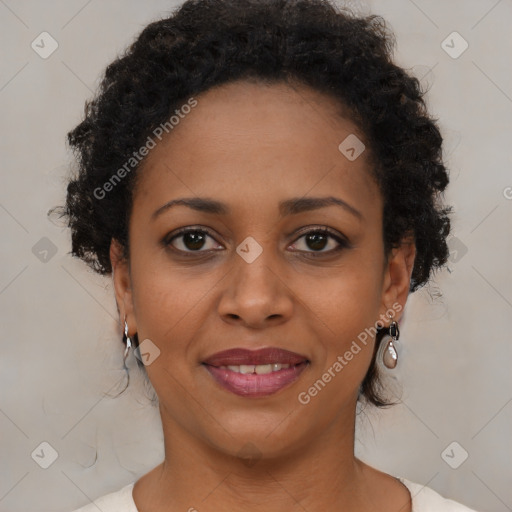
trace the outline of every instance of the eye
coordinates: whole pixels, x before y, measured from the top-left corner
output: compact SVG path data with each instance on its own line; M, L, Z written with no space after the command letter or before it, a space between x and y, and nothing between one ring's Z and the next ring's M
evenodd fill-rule
M213 246L208 247L204 250L205 245L208 238L214 240L213 236L208 231L203 228L184 228L170 236L165 238L163 242L165 246L170 246L179 252L186 253L199 253L197 252L205 253L214 250L218 250L219 246L214 244Z
M307 248L304 250L299 248L299 252L305 252L309 253L313 256L318 256L337 252L350 246L349 242L336 232L335 232L328 228L322 227L323 228L311 229L301 235L297 240L304 239L302 246ZM301 245L297 241L291 246L295 249ZM329 244L329 239L332 240L330 244L331 248L328 248ZM308 247L313 251L307 251Z
M326 227L311 229L303 233L291 247L298 252L304 252L314 257L334 253L346 248L350 248L350 243L341 235L334 231ZM181 229L167 237L163 241L164 246L170 246L175 251L184 255L192 255L195 253L207 253L224 248L215 242L215 239L206 228L200 228L188 227ZM211 244L208 248L207 240L212 239L215 243ZM299 241L304 239L302 244L305 249L301 249ZM308 252L308 248L313 250ZM327 247L331 244L331 248Z

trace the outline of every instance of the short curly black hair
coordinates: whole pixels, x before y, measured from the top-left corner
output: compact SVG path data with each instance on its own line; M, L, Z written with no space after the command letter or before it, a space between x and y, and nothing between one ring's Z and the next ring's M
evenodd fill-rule
M141 163L100 200L95 193L142 147L149 136L192 96L224 83L246 79L268 84L280 82L306 85L335 99L346 107L352 120L365 136L365 143L373 160L371 170L384 199L383 230L385 256L407 236L413 235L417 251L410 286L411 293L428 282L431 274L446 263L449 254L446 239L450 231L450 207L443 206L439 200L450 179L442 160L442 137L435 120L428 114L420 81L391 60L396 38L382 17L375 15L361 16L328 0L187 0L168 17L149 23L127 49L107 67L96 96L85 104L85 117L67 136L78 162L78 170L68 183L66 204L61 211L71 229L73 255L82 259L100 274L112 273L109 251L112 238L121 243L125 257L129 257L128 230L135 179ZM377 406L391 405L381 395L383 389L374 359L385 331L379 329L373 360L360 389L360 397Z

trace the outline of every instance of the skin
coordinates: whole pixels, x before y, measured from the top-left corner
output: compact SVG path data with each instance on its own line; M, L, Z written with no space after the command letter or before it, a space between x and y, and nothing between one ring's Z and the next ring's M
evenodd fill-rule
M110 248L116 297L121 319L127 318L130 336L137 332L140 342L148 338L160 349L160 356L145 368L159 399L165 446L165 461L136 482L132 493L139 512L180 510L270 512L345 510L351 511L410 512L410 493L398 480L363 463L354 456L355 411L359 387L369 366L374 346L374 338L305 406L296 398L323 375L366 327L375 326L394 305L401 309L394 318L399 321L406 303L415 254L414 242L409 238L385 260L382 230L383 199L369 172L368 150L351 162L337 148L350 133L365 139L335 100L307 87L239 81L211 89L196 97L198 104L147 157L139 174L129 228L130 262L122 260L120 247L114 239ZM200 363L215 352L236 347L255 349L271 346L283 348L305 355L311 363L295 383L266 398L243 398L221 388ZM362 220L337 205L280 217L278 202L303 197L336 196L360 211ZM186 197L207 197L226 203L232 210L226 216L196 211L185 206L174 206L152 221L151 215L169 200ZM328 227L349 240L351 246L327 253L339 245L335 238L325 237L324 247L310 243L299 229ZM209 228L213 236L197 246L183 235L173 240L174 252L161 241L186 226ZM248 264L235 250L250 235L263 248L259 258ZM179 249L193 255L189 258L178 254Z

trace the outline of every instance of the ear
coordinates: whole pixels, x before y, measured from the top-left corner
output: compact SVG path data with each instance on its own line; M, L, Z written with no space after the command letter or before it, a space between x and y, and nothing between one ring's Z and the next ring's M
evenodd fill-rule
M394 320L399 320L403 313L409 292L410 284L416 253L416 249L414 237L410 236L403 239L400 246L392 250L384 272L384 276L382 294L381 314L380 319L386 319L383 324L388 325L389 319L386 312L390 310L395 312Z
M124 330L123 324L125 317L131 332L136 332L134 310L130 275L128 262L123 256L123 250L121 245L117 240L112 239L110 247L110 257L112 268L112 277L114 285L116 302L120 317L120 321Z

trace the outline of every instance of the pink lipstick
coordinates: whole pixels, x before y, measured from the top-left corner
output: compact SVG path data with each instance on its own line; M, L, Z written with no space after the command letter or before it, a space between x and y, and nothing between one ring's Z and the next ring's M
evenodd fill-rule
M249 397L261 397L270 395L286 387L297 380L309 363L308 359L302 355L282 349L273 347L256 350L250 350L239 348L219 352L207 358L203 364L208 371L221 386L237 395Z

